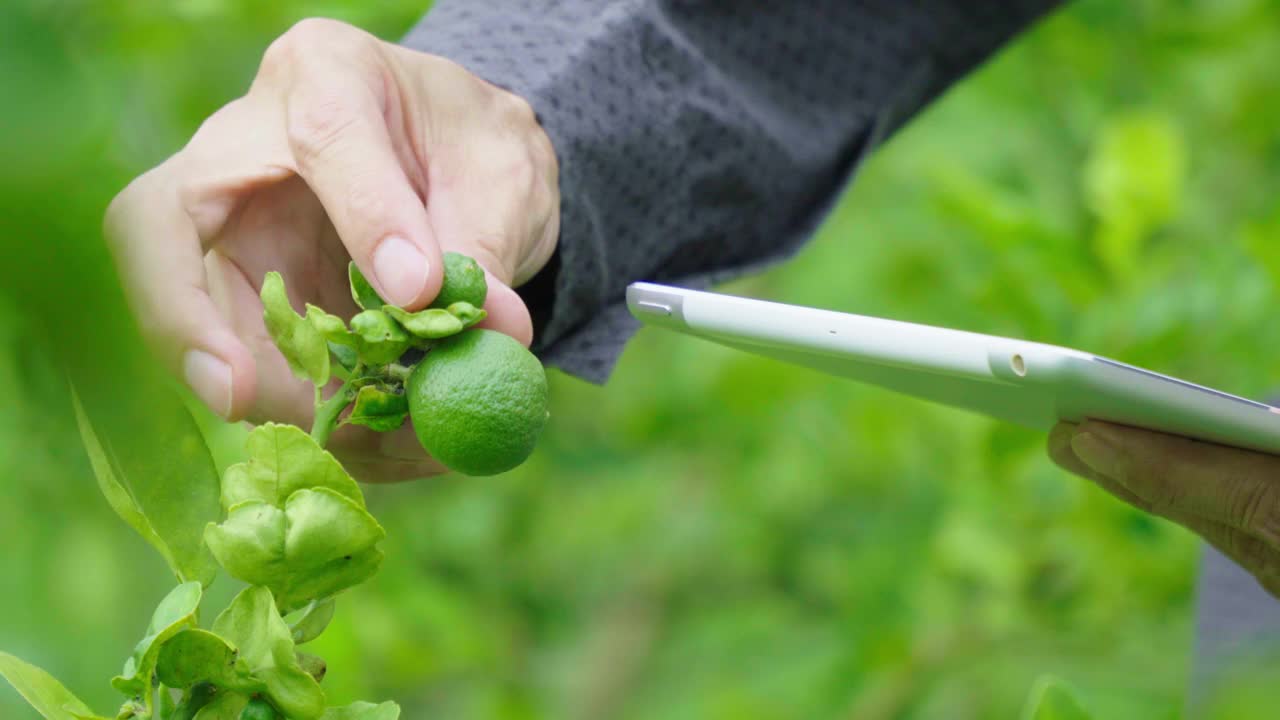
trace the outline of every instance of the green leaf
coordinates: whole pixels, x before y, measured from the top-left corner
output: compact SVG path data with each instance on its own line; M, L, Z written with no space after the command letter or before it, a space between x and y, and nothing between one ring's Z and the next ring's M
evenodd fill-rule
M105 720L91 711L87 706L58 681L46 672L9 654L0 652L0 673L29 704L47 720Z
M199 582L188 582L176 587L163 598L156 609L142 639L137 643L132 654L126 662L122 674L112 679L112 686L127 696L142 698L148 711L152 708L152 680L160 650L165 642L183 630L196 625L196 615L203 592Z
M402 393L391 392L374 385L364 385L358 392L351 412L344 422L368 427L380 432L394 430L403 424L408 414L407 397Z
M464 328L468 328L478 323L487 317L487 312L484 310L464 301L461 301L450 304L447 308L448 312L458 318L463 324Z
M192 720L238 720L249 701L249 697L240 693L230 692L219 693L207 704L201 707L194 716Z
M365 702L357 702L344 707L329 708L322 717L322 720L398 720L400 713L400 708L396 703L388 701L377 705Z
M302 645L318 637L328 626L334 616L337 604L333 598L316 601L310 603L302 610L288 618L292 636L296 645Z
M307 303L305 319L313 327L329 342L355 348L356 342L356 337L347 327L346 323L339 317L327 312L317 306Z
M242 503L255 500L282 508L288 497L297 490L305 488L326 487L350 499L363 508L363 497L357 484L330 453L321 448L307 433L292 425L267 423L254 429L247 438L248 461L228 467L222 483L222 506L228 510Z
M366 509L358 486L335 459L304 432L293 426L268 423L255 429L248 438L249 461L228 468L223 481L223 502L230 512L221 524L210 523L205 530L206 541L214 556L232 576L251 584L270 587L286 611L303 606L312 600L324 598L371 577L379 568L383 555L375 546L386 534Z
M351 328L357 337L359 357L369 365L384 365L398 360L412 344L413 338L383 310L374 309L361 312L351 319Z
M329 349L332 357L338 364L343 369L349 373L355 369L359 361L359 356L355 348L350 347L329 341ZM335 370L335 374L341 375L341 374Z
M264 310L264 321L273 341L285 358L294 374L321 387L328 382L331 373L328 347L325 337L309 322L295 312L289 301L282 278L278 272L268 272L265 277L260 295Z
M235 644L253 676L263 682L265 696L291 720L313 720L323 714L326 703L324 693L318 684L298 663L289 628L277 610L275 600L269 590L263 587L250 587L240 593L213 623L213 631Z
M246 706L240 717L240 720L284 720L276 708L263 698L253 698Z
M187 689L202 683L208 683L218 687L248 692L259 690L262 685L251 678L247 664L239 658L239 651L223 638L206 630L195 628L190 628L180 632L164 643L157 658L156 675L164 685L179 689Z
M291 610L316 599L323 599L372 577L380 565L384 554L376 547L386 534L373 517L356 502L326 487L297 490L288 499L283 510L259 501L248 501L235 506L223 524L209 526L206 532L207 540L215 555L231 575L248 583L268 587L277 595L283 609Z
M318 682L321 682L327 672L327 664L323 659L318 656L299 651L295 654L301 667Z
M349 281L353 300L362 310L370 310L382 308L386 304L363 275L353 261L349 265Z
M176 704L173 695L168 687L162 683L157 689L157 694L159 698L159 704L158 717L163 718L171 718L176 710Z
M206 531L206 540L217 559L232 576L247 583L274 587L278 593L289 574L284 552L287 519L283 510L267 503L254 500L237 504L222 523L209 525Z
M189 412L178 402L157 404L146 431L152 434L153 442L148 443L145 454L133 452L118 453L106 434L99 435L86 409L73 390L73 404L81 437L100 489L116 513L161 554L180 582L195 581L207 585L214 579L217 567L197 528L218 517L218 479L212 456Z
M383 311L416 337L427 339L436 339L448 337L464 330L463 321L445 309L435 308L430 308L411 313L395 306L387 305Z
M202 684L194 687L186 692L173 713L171 720L192 720L201 709L213 702L215 698L228 694L221 693L214 686L207 684Z
M1092 716L1081 706L1074 693L1063 681L1053 676L1046 675L1039 678L1034 686L1022 713L1022 720L1090 720Z

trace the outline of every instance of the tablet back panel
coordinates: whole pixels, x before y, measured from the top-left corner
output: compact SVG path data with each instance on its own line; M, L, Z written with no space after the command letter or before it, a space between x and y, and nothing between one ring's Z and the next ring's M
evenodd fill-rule
M1074 422L1093 418L1280 454L1280 409L1077 350L1033 342L642 283L628 288L628 305L635 316L648 324L662 325L733 348L1045 431L1061 420Z

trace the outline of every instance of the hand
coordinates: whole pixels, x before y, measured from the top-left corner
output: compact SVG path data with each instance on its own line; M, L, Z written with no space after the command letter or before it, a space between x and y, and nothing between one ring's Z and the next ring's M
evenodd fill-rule
M525 101L474 76L449 60L397 47L340 22L307 19L271 44L248 92L208 117L185 148L129 185L111 204L104 224L135 315L162 359L217 413L228 419L281 420L308 427L313 411L313 389L293 376L265 331L258 293L267 270L282 272L297 310L307 301L348 318L358 310L348 295L346 265L353 259L386 300L413 310L428 305L440 289L443 249L474 256L488 273L487 325L530 344L531 316L512 288L530 279L551 257L559 232L557 161L551 144ZM443 467L427 458L409 428L383 435L346 426L334 435L332 448L361 479L402 479L440 472Z
M1280 457L1113 424L1090 420L1076 425L1061 423L1050 433L1049 448L1051 458L1066 470L1090 479L1115 496L1143 510L1171 520L1195 532L1253 574L1270 593L1280 598Z

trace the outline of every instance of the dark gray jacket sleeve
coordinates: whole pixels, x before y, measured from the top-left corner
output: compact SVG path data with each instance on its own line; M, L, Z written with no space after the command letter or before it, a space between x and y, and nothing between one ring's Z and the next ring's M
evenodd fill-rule
M535 350L549 363L588 380L603 382L635 325L622 304L627 283L641 279L699 288L767 265L789 256L811 235L853 174L861 158L920 108L1052 6L1056 0L807 0L803 2L724 2L685 0L442 0L404 40L405 46L451 58L489 81L527 98L553 142L560 164L563 227L555 259L527 291L537 322Z

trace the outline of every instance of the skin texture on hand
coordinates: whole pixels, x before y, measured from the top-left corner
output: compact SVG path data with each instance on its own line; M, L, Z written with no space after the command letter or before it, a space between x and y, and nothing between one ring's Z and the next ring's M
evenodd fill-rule
M1091 480L1120 499L1143 510L1168 519L1192 530L1254 575L1269 593L1280 598L1280 457L1103 422L1088 420L1077 425L1062 422L1050 432L1049 456L1064 469Z
M446 59L401 48L335 20L304 20L270 45L248 92L211 115L182 150L132 182L109 206L104 228L139 326L164 362L216 412L229 420L282 421L308 427L313 413L313 389L293 376L265 330L258 293L267 271L281 271L296 310L308 302L349 318L357 310L348 292L346 265L353 259L383 297L410 310L426 307L437 294L442 278L442 251L451 250L475 257L486 271L489 287L484 326L507 333L528 346L533 332L528 310L512 288L530 279L551 257L559 232L558 166L551 143L526 101L486 82ZM383 435L348 425L334 434L331 448L358 478L369 480L407 479L441 472L441 466L426 456L408 427Z

